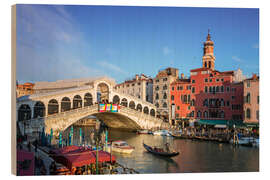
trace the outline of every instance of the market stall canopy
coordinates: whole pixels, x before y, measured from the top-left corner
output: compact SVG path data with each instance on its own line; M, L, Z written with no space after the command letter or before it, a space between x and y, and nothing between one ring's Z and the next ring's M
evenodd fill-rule
M198 121L199 124L204 125L212 125L217 126L215 125L222 126L233 127L234 124L236 128L237 127L245 127L245 125L242 120L217 120L203 119L202 121L202 119Z

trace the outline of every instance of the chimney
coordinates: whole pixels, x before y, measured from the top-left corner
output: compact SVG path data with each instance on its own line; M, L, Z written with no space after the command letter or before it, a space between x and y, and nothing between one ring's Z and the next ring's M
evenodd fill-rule
M184 79L184 73L181 73L181 79Z

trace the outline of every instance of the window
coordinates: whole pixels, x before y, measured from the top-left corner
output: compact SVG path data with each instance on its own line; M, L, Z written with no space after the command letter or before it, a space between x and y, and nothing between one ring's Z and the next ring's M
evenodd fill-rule
M179 116L179 114L178 113L175 114L176 116L177 119Z
M167 99L167 94L165 93L164 92L163 99Z
M174 98L174 95L171 95L171 99L173 102Z
M212 86L209 87L209 91L211 94L212 90Z
M163 87L163 90L167 90L167 86L166 83Z
M177 90L180 90L180 88L181 87L177 86Z
M251 115L250 109L248 108L247 107L246 114L246 118L250 119Z
M156 79L156 82L159 82L159 79Z
M188 95L187 101L190 102L190 95Z
M246 100L247 103L250 103L250 93L247 93Z
M256 119L259 120L259 110L257 110L256 113Z
M225 118L225 114L224 111L221 111L220 113L220 117L223 118Z
M157 92L156 94L156 100L160 99L159 98L159 94Z
M201 117L201 112L199 111L197 111L197 117Z
M133 82L132 86L136 85L134 84Z
M167 103L165 101L163 104L163 108L167 108Z
M208 112L206 111L204 111L204 117L207 118L208 118Z
M210 79L209 82L212 82L212 79Z
M195 106L195 101L196 100L192 99L190 104L191 106Z
M205 78L205 82L208 82L208 78Z
M224 80L222 77L221 81L223 82Z
M216 87L216 92L219 92L219 86Z
M191 112L191 117L194 117L194 111Z
M219 82L219 79L216 79L216 82Z
M163 82L167 81L167 78L165 78L164 77Z
M155 90L158 91L159 90L159 86L156 86Z
M192 87L192 93L195 93L195 87Z
M220 104L221 106L225 106L225 103L223 99L221 99Z
M247 87L250 87L250 81L247 81Z
M187 95L184 95L183 100L185 104L187 101Z
M139 85L141 85L141 83L136 83ZM148 84L149 83L145 84L148 85Z
M226 91L229 92L230 91L230 87L226 87Z
M259 96L257 96L257 104L259 104Z
M180 110L180 106L177 106L177 110Z
M183 90L183 86L180 86L180 90Z
M208 99L205 99L203 103L203 106L208 106Z
M126 86L129 87L129 85Z
M221 86L220 89L221 92L224 92L224 86Z
M159 104L158 102L154 105L158 108L159 108Z
M235 100L235 96L230 97L233 99L231 100Z
M174 87L172 87L172 91L174 91Z
M205 87L205 93L209 92L208 91L208 87L206 85Z
M195 80L192 80L192 83L195 83Z
M227 103L227 106L230 106L230 101L225 102Z

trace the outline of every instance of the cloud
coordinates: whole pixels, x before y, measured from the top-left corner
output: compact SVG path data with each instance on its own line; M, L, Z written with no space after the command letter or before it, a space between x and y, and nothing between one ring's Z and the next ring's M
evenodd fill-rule
M119 67L113 64L109 63L105 61L100 61L96 63L101 66L101 67L106 69L111 70L118 73L125 74L125 75L128 74L127 72L123 70Z
M241 60L240 58L236 56L232 56L232 59L236 61L237 62L242 62L242 58Z
M253 43L252 48L257 49L259 48L259 44L254 44Z
M163 55L167 55L172 53L172 51L169 47L165 46L165 48L164 46L162 50L163 54Z

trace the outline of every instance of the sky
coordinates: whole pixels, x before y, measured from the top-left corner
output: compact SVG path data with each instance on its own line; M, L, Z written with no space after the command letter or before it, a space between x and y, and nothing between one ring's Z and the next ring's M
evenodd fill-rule
M119 83L142 73L151 77L155 77L159 70L168 67L178 68L180 72L188 76L191 69L202 67L203 43L210 28L211 39L214 43L214 54L216 58L215 69L219 71L225 71L241 69L245 75L250 76L254 73L259 73L259 10L248 8L198 8L176 7L140 7L98 6L44 5L17 5L17 54L16 75L19 82L53 81L65 79L105 76L113 78Z

